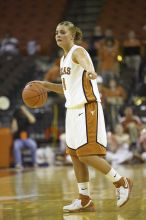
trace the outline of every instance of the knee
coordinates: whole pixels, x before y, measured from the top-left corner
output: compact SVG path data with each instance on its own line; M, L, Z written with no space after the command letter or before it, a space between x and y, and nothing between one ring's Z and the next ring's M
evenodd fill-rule
M32 147L35 151L37 149L37 145L35 141L32 146Z
M37 145L35 141L32 139L30 139L28 145L29 143L29 147L33 150L36 150L37 149Z
M88 159L89 161L88 156L80 156L79 158L80 162L85 163L85 164L88 163Z
M21 149L22 145L22 141L20 140L15 140L14 143L14 150L18 150Z

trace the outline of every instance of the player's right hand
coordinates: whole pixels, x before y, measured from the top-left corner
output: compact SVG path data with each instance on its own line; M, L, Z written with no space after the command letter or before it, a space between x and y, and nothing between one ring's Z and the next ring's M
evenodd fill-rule
M43 88L44 88L49 92L51 90L48 89L48 85L51 83L47 81L34 80L29 82L28 81L27 85L33 84L34 83L41 84Z
M45 86L45 81L35 80L31 81L26 84L29 85L33 83L38 83L42 85L44 88Z

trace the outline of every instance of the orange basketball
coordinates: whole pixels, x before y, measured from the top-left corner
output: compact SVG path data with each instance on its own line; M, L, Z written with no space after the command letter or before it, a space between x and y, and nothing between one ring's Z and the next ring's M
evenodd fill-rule
M26 85L22 92L22 98L24 102L28 107L33 108L38 108L44 106L44 105L46 102L48 97L47 92L47 90L39 83L32 83L34 82L27 84Z

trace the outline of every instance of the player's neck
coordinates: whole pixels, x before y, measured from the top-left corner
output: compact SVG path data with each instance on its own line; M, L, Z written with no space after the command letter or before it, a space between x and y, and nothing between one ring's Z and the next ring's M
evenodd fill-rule
M66 58L66 56L70 50L74 45L73 43L69 45L64 48L64 55Z

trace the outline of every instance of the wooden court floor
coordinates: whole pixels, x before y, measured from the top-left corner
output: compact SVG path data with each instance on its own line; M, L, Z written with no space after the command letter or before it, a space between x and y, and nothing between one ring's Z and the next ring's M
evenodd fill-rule
M91 195L96 206L97 210L95 213L91 213L63 214L62 209L63 205L67 204L78 196L78 192L77 191L76 182L73 171L72 166L60 167L54 167L31 169L22 171L8 170L4 170L0 169L0 220L39 220L146 220L146 164L142 165L132 165L128 166L126 165L115 167L121 174L130 177L134 180L134 185L130 200L126 205L121 208L116 208L115 197L115 193L113 185L101 174L90 168L91 190Z

